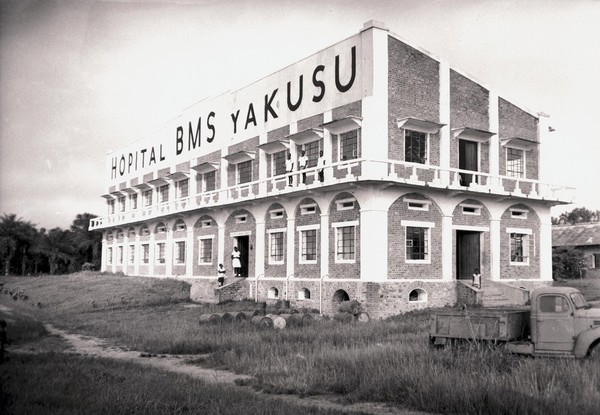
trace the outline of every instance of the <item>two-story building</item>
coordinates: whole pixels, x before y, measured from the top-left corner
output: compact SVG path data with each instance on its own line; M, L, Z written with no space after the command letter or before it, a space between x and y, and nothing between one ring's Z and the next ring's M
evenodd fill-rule
M102 270L135 275L182 277L209 286L216 281L218 263L224 263L228 277L234 277L231 256L235 246L240 251L242 286L249 297L259 300L289 300L292 304L333 312L337 302L347 298L360 300L372 316L380 317L422 307L449 305L468 295L473 272L479 268L484 283L520 286L551 281L551 206L573 200L573 191L540 182L539 166L548 117L526 110L420 49L412 47L377 22L370 22L357 34L239 90L197 103L150 136L107 154L106 169L108 214L92 222L91 228L104 231Z

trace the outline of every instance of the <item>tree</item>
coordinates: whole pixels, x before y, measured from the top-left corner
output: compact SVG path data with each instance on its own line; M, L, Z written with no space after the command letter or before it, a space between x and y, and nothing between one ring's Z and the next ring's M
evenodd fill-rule
M35 239L37 234L36 226L29 222L24 221L15 214L4 214L0 219L0 249L1 257L4 267L4 273L7 275L20 269L21 274L25 275L29 254L29 250Z
M54 228L44 235L43 241L41 245L41 249L47 257L49 262L50 274L55 275L58 271L63 272L67 272L72 269L71 265L75 257L76 250L74 248L72 233L68 230L63 230L60 228Z
M102 237L101 232L89 230L90 221L98 216L88 213L83 213L76 216L70 228L75 250L79 254L76 260L78 269L83 263L87 262L92 263L99 267L100 261L100 249Z
M573 247L554 247L552 250L553 274L553 280L562 279L567 279L584 278L586 273L586 262L582 251L578 250Z
M593 211L583 207L581 208L576 208L568 212L563 212L558 218L552 217L552 225L566 224L571 225L581 223L596 222L600 221L600 210Z

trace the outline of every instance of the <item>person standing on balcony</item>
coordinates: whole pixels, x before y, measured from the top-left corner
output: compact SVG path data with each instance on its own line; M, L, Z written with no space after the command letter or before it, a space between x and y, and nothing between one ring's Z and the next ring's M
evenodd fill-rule
M326 164L326 162L322 149L319 154L319 157L317 163L318 168L319 166L318 175L318 179L322 184L324 181L324 168Z
M306 153L303 149L301 155L301 156L298 160L298 167L302 172L302 184L306 184L306 172L304 171L307 167L308 161L308 156L307 158Z
M237 247L234 247L231 255L232 263L232 267L234 270L234 276L236 277L240 277L241 275L241 253L238 249Z
M288 186L292 186L293 182L293 177L292 173L294 168L294 163L291 158L291 154L289 152L288 155L286 162L286 173L288 173Z

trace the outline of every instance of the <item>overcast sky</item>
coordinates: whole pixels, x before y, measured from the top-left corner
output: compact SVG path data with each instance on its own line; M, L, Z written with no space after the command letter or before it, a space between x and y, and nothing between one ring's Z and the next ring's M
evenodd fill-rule
M251 1L234 0L174 1L0 0L0 213L13 213L42 227L69 227L76 214L86 212L105 216L104 157L107 151L129 144L160 127L193 103L246 85L358 32L366 21L373 19L385 22L391 31L412 45L420 47L529 110L547 112L555 130L542 145L542 181L578 188L577 205L600 210L600 34L600 1L521 1L423 0L359 1L355 0ZM566 207L552 211L556 216Z

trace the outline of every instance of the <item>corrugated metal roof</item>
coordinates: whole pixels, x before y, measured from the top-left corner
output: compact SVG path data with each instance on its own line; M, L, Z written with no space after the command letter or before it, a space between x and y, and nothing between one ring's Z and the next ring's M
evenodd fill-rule
M586 224L567 225L553 226L552 231L552 246L579 246L600 245L600 223L584 223Z

